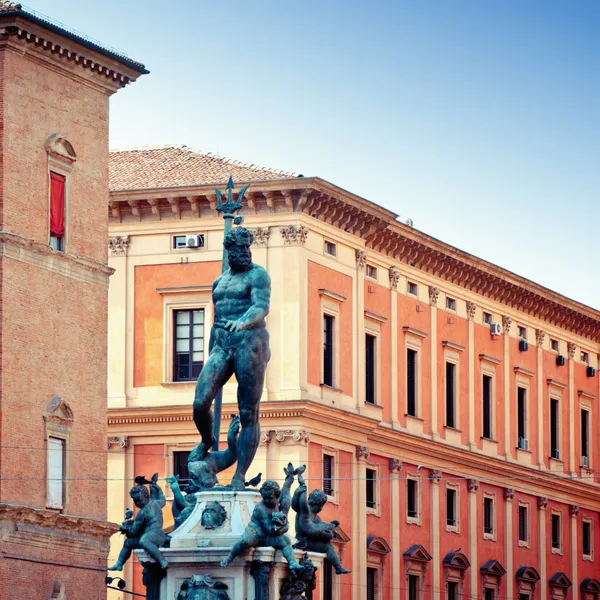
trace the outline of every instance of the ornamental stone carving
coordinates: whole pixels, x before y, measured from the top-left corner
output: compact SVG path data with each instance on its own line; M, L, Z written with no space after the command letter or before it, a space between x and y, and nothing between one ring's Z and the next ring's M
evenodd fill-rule
M107 438L107 449L110 449L114 445L118 446L121 449L128 449L129 445L128 437L126 436L120 437L122 436L112 436Z
M355 254L357 267L360 269L364 269L366 265L367 259L367 252L363 250L356 250Z
M280 232L284 240L284 243L288 245L304 245L306 241L309 231L307 227L300 225L294 225L293 224L280 228Z
M216 501L211 501L213 502L207 503L201 514L201 524L204 529L209 530L216 529L222 526L227 518L227 514L224 507Z
M370 450L365 446L357 446L356 449L356 455L357 459L359 459L363 458L366 460L368 460L370 456Z
M544 331L540 329L536 329L536 342L537 346L541 347L544 341L546 335Z
M265 432L261 432L260 441L262 443L269 444L272 440L272 433L271 431L267 431Z
M467 486L468 492L474 493L474 492L478 491L479 487L479 481L476 479L467 479Z
M505 488L503 493L505 501L506 500L510 500L514 499L515 494L514 489L510 488Z
M476 305L474 302L468 301L466 303L466 308L468 320L472 320L475 318L476 310Z
M42 412L43 419L48 423L57 425L70 427L74 419L74 415L72 410L67 402L59 396L56 396L49 401Z
M307 444L310 440L310 436L308 432L304 430L290 430L278 430L274 432L276 440L280 443L287 441L288 439L295 443L300 443Z
M569 507L569 512L570 516L575 517L579 516L580 510L579 506L577 505L571 504Z
M401 471L403 466L401 460L397 458L392 458L394 459L390 459L389 465L389 469L392 473Z
M438 483L441 481L442 477L442 472L439 470L435 469L431 469L430 472L430 480L434 483Z
M254 237L253 246L258 247L265 247L268 245L268 241L270 236L270 229L267 227L258 227L251 230Z
M548 498L546 497L539 497L537 501L537 505L540 510L542 509L546 509L548 505Z
M511 324L512 326L512 321L511 317L507 316L502 316L502 321L503 333L506 335L510 334Z
M439 297L440 289L434 286L429 286L429 297L431 306L437 306L437 304Z
M129 243L129 236L116 236L114 237L109 237L109 248L113 256L126 256Z
M574 359L577 347L575 343L571 342L568 342L568 354L570 359Z
M392 266L389 270L389 277L390 285L392 289L397 289L399 284L400 274L396 268Z

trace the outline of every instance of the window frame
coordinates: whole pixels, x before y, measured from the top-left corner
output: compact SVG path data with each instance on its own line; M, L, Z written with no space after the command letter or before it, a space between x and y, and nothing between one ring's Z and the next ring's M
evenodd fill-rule
M527 444L529 447L529 426L528 419L530 411L529 403L530 389L529 384L521 380L517 380L516 385L516 413L517 419L516 434L517 440L516 449L527 452L532 451L528 448L520 447L519 439L527 440ZM524 413L522 421L524 430L524 436L519 436L520 422L520 405L519 390L524 390L524 401L523 405Z
M483 537L484 539L496 541L497 537L496 512L496 498L495 494L489 492L483 491L483 506L482 510L483 524ZM485 506L486 500L490 501L491 505L491 531L486 531L486 511Z
M181 309L174 309L172 315L174 320L173 327L173 355L172 359L173 369L171 380L175 383L183 383L196 382L199 375L202 370L207 359L206 348L207 327L206 318L206 311L202 308L196 308L190 309L185 308ZM177 352L177 341L180 339L187 339L191 345L191 349L187 353L190 358L190 364L189 369L191 376L187 378L180 378L176 377L177 354L186 354ZM193 369L193 341L196 339L202 339L202 364L197 376L194 378ZM191 335L186 338L177 338L177 326L188 325L189 332ZM203 333L202 338L197 338L193 337L193 329L194 325L203 325ZM190 321L186 324L177 324L177 318L180 313L188 313ZM193 323L193 313L202 311L202 323Z
M380 516L380 470L378 464L367 464L365 471L365 484L368 489L368 471L372 472L374 476L371 480L372 484L373 498L374 506L369 506L367 497L366 510L366 514L371 514L376 516Z
M365 403L374 406L379 405L379 385L380 379L379 372L379 333L366 326L365 327ZM369 364L369 344L372 344L372 364Z
M582 404L580 407L580 460L581 466L587 469L592 469L591 444L592 420L591 418L592 414L591 407ZM585 419L586 427L585 443L587 454L584 454L584 420L583 416L585 412L587 418ZM587 466L584 466L584 457L587 458Z
M488 440L495 441L495 375L495 371L489 370L482 366L481 377L482 422L481 438ZM487 410L489 421L487 429L489 429L489 435L486 435L486 427L485 416L486 414L485 381L487 377L489 380L489 405Z
M407 295L410 295L415 297L418 298L418 295L419 287L417 283L409 280L407 280ZM414 286L414 290L413 292L413 288Z
M523 501L519 501L517 505L517 539L519 547L524 547L529 548L531 543L531 518L530 503ZM520 515L521 509L524 509L525 519L525 533L526 539L521 539Z
M70 241L70 235L71 205L70 190L71 184L70 180L76 159L75 153L70 143L65 139L56 134L50 137L55 139L49 144L50 138L46 142L47 164L47 179L48 183L47 202L48 209L47 224L47 233L48 245L51 246L50 223L50 213L51 195L50 184L52 172L65 178L64 187L64 232L60 252L67 253L69 249ZM73 154L66 152L66 148L70 148ZM62 146L63 151L59 152L59 146Z
M336 338L338 327L336 327L336 316L332 314L328 311L324 311L322 315L322 328L321 377L321 384L327 387L336 388L336 368L337 364L336 355ZM329 334L328 322L330 324L331 333ZM327 340L330 334L332 341ZM327 354L331 354L329 359ZM328 365L329 361L332 364Z
M367 263L365 267L365 277L371 280L376 281L377 281L378 277L378 268L375 266L369 263Z
M549 435L549 458L553 460L562 460L561 457L561 397L554 394L550 394L549 402L550 400L549 429L550 427ZM555 402L556 404L556 422L555 431L553 431L553 418L554 414L553 407ZM556 448L553 448L553 437L555 437ZM554 456L555 451L557 451L558 456Z
M551 553L556 554L562 555L563 553L564 536L563 535L563 525L562 512L557 509L552 509L551 513L550 522L550 531ZM557 544L555 544L554 533L554 526L555 522L558 523L558 537Z
M171 235L171 251L177 253L193 251L199 251L207 249L207 232L205 231L200 232L194 231L189 233L179 234L175 234ZM187 246L177 247L175 245L175 240L182 237L187 239L187 235L197 235L203 240L202 244L195 248L188 248Z
M339 500L338 491L339 486L337 484L339 480L338 468L339 464L339 453L337 449L326 447L322 447L321 458L321 482L324 483L324 457L327 456L331 458L332 462L331 474L332 486L332 490L333 494L331 495L326 492L324 484L322 488L326 495L329 503L338 504Z
M460 486L456 483L446 482L446 532L460 533ZM454 524L449 523L448 506L449 492L453 493L454 497Z
M451 429L458 430L459 426L458 422L459 410L457 410L457 392L459 388L459 364L458 360L450 357L447 354L444 358L444 397L445 401L444 406L444 426ZM449 392L448 375L448 366L452 366L453 379L452 384L452 424L448 424L449 405L448 390Z
M550 350L553 352L560 353L560 341L554 338L550 338Z
M67 489L69 477L68 474L68 463L67 454L69 450L69 436L61 432L55 428L47 432L46 441L46 487L45 508L49 510L57 511L61 514L67 512ZM52 451L51 444L52 439L61 442L61 476L62 474L60 505L51 503L51 459L51 453Z
M406 522L412 524L421 526L421 478L417 475L407 473L406 486ZM412 482L414 486L414 503L416 506L415 515L409 515L409 482Z
M323 241L323 251L324 255L332 258L336 258L337 260L337 243L325 238ZM333 253L329 252L328 250L329 246L333 248Z
M380 565L377 565L371 561L367 561L367 564L365 578L367 586L367 595L364 600L368 599L369 572L371 572L373 576L373 583L374 587L373 594L373 600L381 600L382 597L381 592L382 585L381 584L381 570Z
M446 296L445 302L445 306L447 310L454 312L458 311L457 310L457 301L454 297Z
M420 363L419 357L420 349L409 343L407 343L405 348L406 370L406 408L405 413L406 415L417 419L419 415L419 393L420 385L419 381ZM411 412L409 402L411 402L410 395L410 389L411 387L409 373L409 354L414 357L413 364L413 377L412 388L414 397L412 400L413 408L413 412Z
M493 313L487 311L483 311L482 314L482 324L486 325L490 325L493 321Z
M517 337L519 340L528 341L528 337L527 336L528 334L527 327L522 325L517 324L517 329L516 327L517 333Z
M585 516L582 519L582 531L581 536L582 544L581 548L582 554L582 560L594 562L594 543L593 539L594 535L594 522L592 518ZM589 529L589 551L587 554L583 545L584 539L583 531L584 525L588 525Z

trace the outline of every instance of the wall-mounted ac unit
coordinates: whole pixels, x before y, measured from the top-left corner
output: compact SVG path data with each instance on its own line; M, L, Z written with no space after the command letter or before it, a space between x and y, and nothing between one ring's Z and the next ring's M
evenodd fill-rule
M524 352L528 350L528 342L524 340L520 340L519 343L519 351Z
M518 440L518 448L521 449L525 450L529 450L529 442L527 438L519 437Z
M558 355L556 358L556 365L559 366L564 366L565 364L565 357L562 355Z
M186 246L189 248L196 248L200 247L200 235L196 234L188 234L190 235L186 235Z
M596 373L596 371L594 367L588 366L586 370L586 373L587 377L594 377Z
M490 332L492 336L500 336L501 334L501 325L502 324L494 322L490 323Z

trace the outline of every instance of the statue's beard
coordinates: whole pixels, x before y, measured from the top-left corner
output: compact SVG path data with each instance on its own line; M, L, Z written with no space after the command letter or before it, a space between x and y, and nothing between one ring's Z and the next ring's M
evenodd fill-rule
M251 253L243 253L245 254L233 255L230 254L229 259L229 265L232 269L236 270L248 268L251 262Z

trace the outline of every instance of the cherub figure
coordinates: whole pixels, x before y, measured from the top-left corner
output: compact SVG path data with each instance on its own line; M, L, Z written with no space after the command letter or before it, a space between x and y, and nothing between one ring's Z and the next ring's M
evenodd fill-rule
M228 445L226 449L221 451L213 451L206 454L201 451L198 445L190 454L188 460L188 468L191 480L194 485L195 491L199 491L213 488L218 483L217 474L233 465L237 461L238 453L238 436L240 432L240 417L233 414L228 431L227 440Z
M282 489L275 480L266 480L260 489L262 500L254 508L251 519L240 541L234 545L227 557L221 561L221 566L225 567L236 557L251 547L268 546L281 550L291 569L302 569L301 565L296 560L290 539L286 534L289 528L287 517L291 504L290 489L296 475L303 473L306 468L305 464L296 470L290 462L284 472L286 476Z
M298 542L295 547L317 552L325 553L329 561L333 566L337 574L346 574L352 572L343 567L332 543L335 533L335 528L339 525L339 521L323 522L318 515L327 501L327 496L321 489L315 489L307 496L307 486L301 474L298 478L299 486L295 491L292 501L292 507L296 514L295 528Z
M134 519L131 521L132 511L126 512L126 519L122 524L120 530L127 538L124 543L116 563L106 570L111 571L122 571L124 564L130 557L133 549L143 549L165 570L169 564L158 549L170 538L163 532L163 525L162 508L166 503L163 492L157 484L158 474L154 474L150 482L141 477L136 477L136 485L130 489L130 495L135 505L140 509ZM144 483L150 483L150 492L148 489Z
M179 484L179 475L173 475L173 476L165 478L165 482L169 484L173 493L173 501L171 508L174 521L174 530L178 528L192 513L196 503L196 499L195 492L200 491L194 483L190 481L184 488L185 496Z

